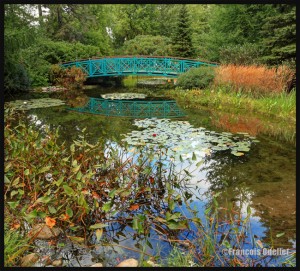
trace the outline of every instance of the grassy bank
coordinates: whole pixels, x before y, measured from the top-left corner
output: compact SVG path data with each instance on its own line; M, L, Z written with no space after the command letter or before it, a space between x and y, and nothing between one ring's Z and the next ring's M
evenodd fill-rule
M296 93L294 90L291 94L283 93L270 95L268 96L256 97L250 94L252 93L234 92L228 87L211 87L210 89L200 90L201 89L185 90L178 88L164 92L166 95L176 99L180 106L184 109L191 112L197 110L206 109L210 111L214 119L215 125L233 132L239 132L238 126L240 126L240 132L248 132L254 135L260 132L270 134L281 138L289 142L295 142L296 128ZM248 131L246 124L240 124L248 118ZM257 130L252 128L257 125ZM232 127L229 126L230 122Z

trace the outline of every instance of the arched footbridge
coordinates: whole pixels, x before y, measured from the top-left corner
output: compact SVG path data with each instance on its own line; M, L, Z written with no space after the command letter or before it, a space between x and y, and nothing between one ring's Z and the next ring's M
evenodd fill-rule
M82 60L77 60L73 62L67 62L60 64L62 66L66 68L75 66L80 68L87 74L87 78L95 77L108 76L144 75L153 76L176 77L194 67L207 66L217 66L217 63L207 62L191 59L171 57L157 56L116 56L112 57L95 58Z

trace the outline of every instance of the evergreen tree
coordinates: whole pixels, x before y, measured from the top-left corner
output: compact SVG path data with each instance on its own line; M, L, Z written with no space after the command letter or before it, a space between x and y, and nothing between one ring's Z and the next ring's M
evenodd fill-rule
M172 40L173 55L175 56L182 57L193 57L194 55L194 49L192 43L192 36L188 14L187 8L186 5L182 5L179 12L178 19Z
M277 65L287 61L295 65L296 57L296 6L294 5L279 4L274 6L274 12L269 16L264 19L264 25L261 32L263 37L262 43L262 47L265 48L264 53L262 60L267 63L273 65Z

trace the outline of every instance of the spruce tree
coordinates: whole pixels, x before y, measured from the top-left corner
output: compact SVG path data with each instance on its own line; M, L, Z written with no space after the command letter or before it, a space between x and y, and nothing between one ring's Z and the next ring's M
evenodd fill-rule
M261 32L263 36L262 44L265 49L264 56L262 59L265 62L271 65L276 65L280 64L285 61L289 61L292 65L296 60L296 6L294 5L279 4L274 6L274 11L272 15L264 19L264 24L263 28Z
M172 43L173 55L175 56L188 58L189 57L194 57L194 50L192 42L192 38L189 20L188 13L186 5L182 5L179 11L178 18L175 29L172 39Z

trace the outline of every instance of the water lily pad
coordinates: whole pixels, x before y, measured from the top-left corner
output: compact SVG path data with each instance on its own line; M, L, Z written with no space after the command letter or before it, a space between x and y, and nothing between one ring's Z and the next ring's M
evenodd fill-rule
M237 136L227 132L219 133L213 131L209 131L202 127L198 128L194 127L186 121L172 121L169 119L162 119L152 118L150 119L146 119L134 120L134 125L142 129L138 131L133 131L125 135L129 144L129 145L136 146L145 145L150 152L149 148L162 147L164 148L162 154L170 158L173 157L178 160L181 160L180 157L186 161L194 161L199 155L199 159L211 154L211 151L220 151L231 150L231 153L236 156L242 156L246 152L250 151L251 139L247 137L247 139L242 136Z
M241 152L237 152L233 151L230 153L236 156L242 156L245 154Z
M59 99L46 98L43 98L39 99L21 100L17 100L9 102L7 104L16 110L28 110L38 108L44 108L48 107L65 105L65 102Z

